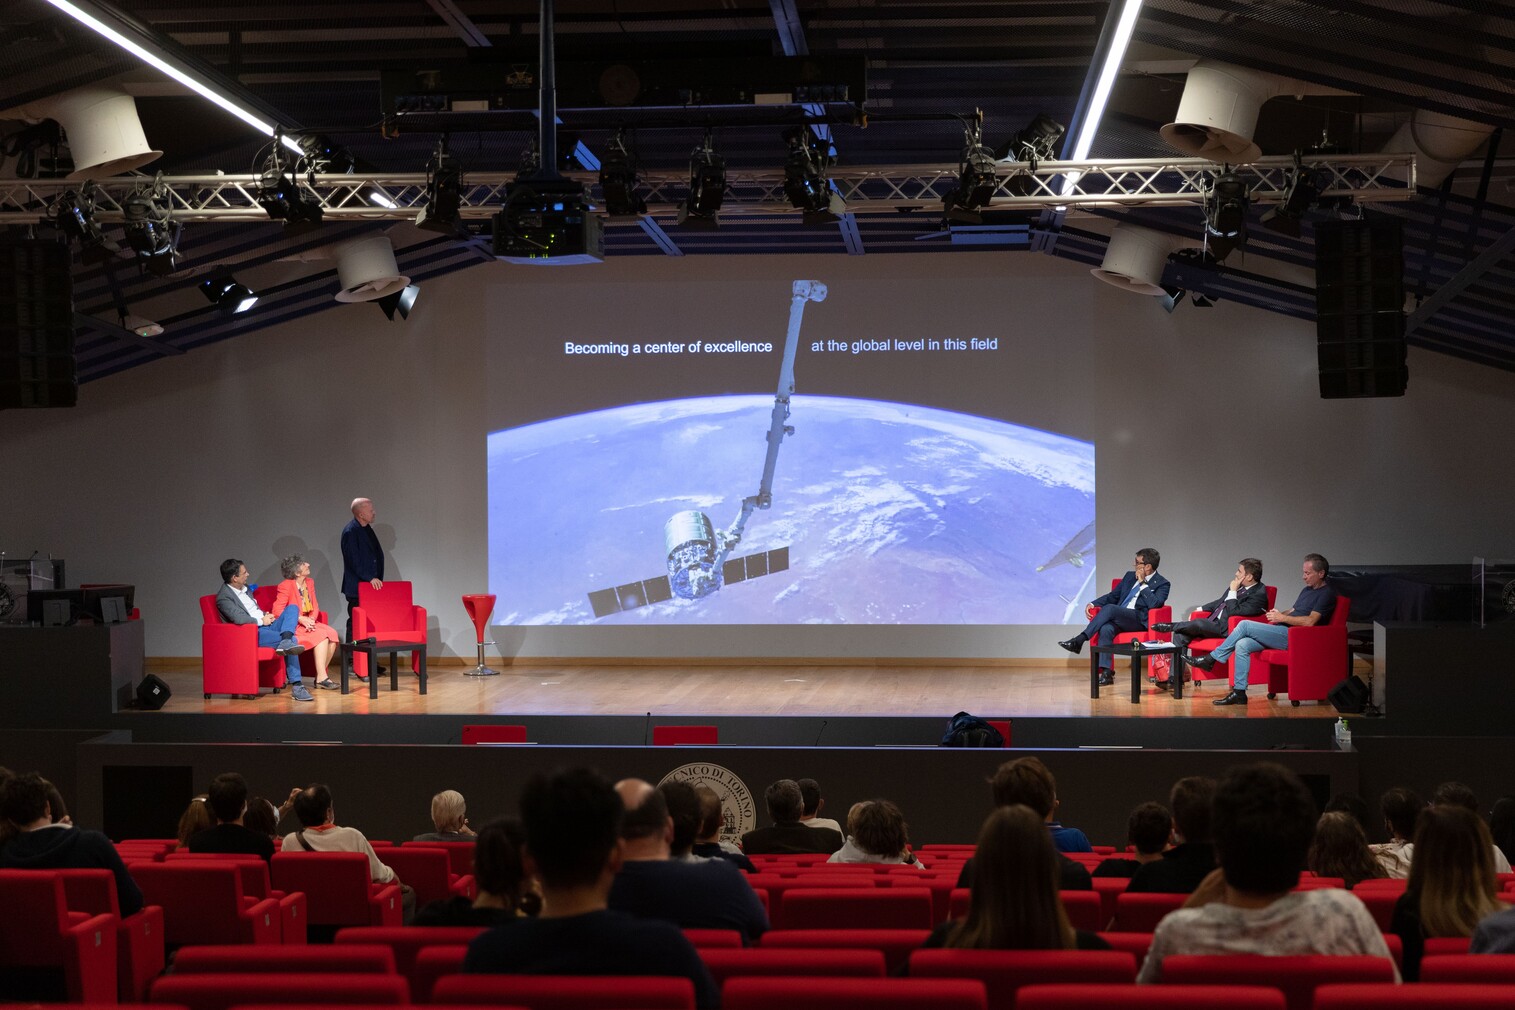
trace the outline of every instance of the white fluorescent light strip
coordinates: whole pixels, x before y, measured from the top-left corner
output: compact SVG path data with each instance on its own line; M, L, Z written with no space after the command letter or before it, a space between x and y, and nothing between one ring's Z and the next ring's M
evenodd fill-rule
M53 6L160 71L194 91L264 135L274 136L275 126L264 121L189 74L149 51L67 0L46 0ZM303 153L297 141L285 135L281 142L294 152Z
M1111 45L1099 74L1089 107L1076 142L1071 161L1086 161L1098 130L1117 74L1122 64L1142 6L1142 0L1125 0ZM1080 177L1080 173L1069 173L1065 178L1061 195L1068 195Z

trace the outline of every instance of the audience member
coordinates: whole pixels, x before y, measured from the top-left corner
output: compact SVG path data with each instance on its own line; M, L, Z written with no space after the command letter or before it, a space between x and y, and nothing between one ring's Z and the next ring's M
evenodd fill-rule
M1467 785L1455 781L1442 783L1433 794L1431 806L1457 806L1466 809L1481 819L1482 817L1479 804L1475 794ZM1504 853L1491 840L1492 855L1496 873L1511 873L1511 866Z
M695 950L675 925L642 919L607 909L608 895L622 863L620 829L625 810L618 794L604 778L586 768L532 776L523 792L519 806L527 839L521 853L524 871L542 881L543 907L539 918L517 918L490 929L470 943L464 966L467 972L596 975L642 975L687 977L693 982L697 1007L710 1010L719 1006L719 992Z
M216 825L197 832L188 839L187 846L191 852L220 853L247 853L259 855L266 861L271 861L274 851L273 843L268 834L256 831L246 826L245 817L249 807L247 786L243 777L235 772L218 775L211 783L206 804L217 820Z
M1034 757L1026 757L1003 763L989 781L995 808L1018 804L1027 806L1041 816L1059 853L1059 881L1062 890L1091 890L1093 886L1089 872L1085 867L1061 854L1063 847L1058 844L1058 830L1067 831L1051 819L1057 806L1055 779L1042 762ZM973 888L976 859L971 857L964 863L956 887ZM1082 832L1077 832L1078 838L1084 839L1084 850L1093 851Z
M1515 853L1515 797L1503 797L1495 803L1492 809L1489 825L1490 832L1494 842L1508 862Z
M1339 793L1332 797L1325 806L1323 813L1344 812L1350 814L1360 827L1365 837L1375 829L1369 804L1360 796L1354 793Z
M47 790L47 797L53 823L72 826L73 822L61 793L53 783L44 779Z
M418 926L493 926L522 915L533 914L540 910L540 899L531 890L522 870L520 847L525 838L518 821L498 819L487 823L476 835L473 869L478 894L472 901L462 896L431 902L417 912L414 923Z
M969 949L1108 949L1108 944L1095 934L1072 928L1059 895L1059 855L1045 829L1044 816L1023 805L1015 804L995 809L985 821L977 841L976 856L978 865L967 918L944 923L934 929L924 946Z
M670 780L659 785L657 789L662 795L668 811L672 826L672 836L670 842L670 859L681 862L702 862L714 857L694 855L692 851L700 826L701 816L700 799L694 786L683 780Z
M1310 846L1317 817L1311 796L1294 772L1274 763L1260 763L1231 769L1216 787L1212 812L1213 837L1220 868L1208 876L1183 909L1170 913L1158 925L1137 981L1161 982L1163 958L1177 954L1345 954L1390 957L1389 950L1374 920L1359 898L1342 889L1294 890Z
M215 821L207 804L205 795L198 795L192 799L179 820L176 831L176 836L180 847L186 846L190 838L202 831L214 826Z
M771 784L765 792L765 802L773 825L746 833L742 839L742 850L749 855L780 853L834 853L844 845L844 839L840 831L825 827L811 828L802 822L803 800L798 783L791 779L780 779Z
M430 809L434 830L415 836L414 841L473 841L476 835L467 822L465 798L456 790L445 790L432 797Z
M1207 777L1193 776L1181 779L1170 789L1169 802L1172 813L1172 848L1163 853L1161 858L1138 869L1127 889L1136 893L1192 893L1216 867L1215 849L1212 843L1212 816L1216 781Z
M270 799L260 796L249 799L247 809L243 816L243 826L260 835L268 837L270 841L279 836L277 828L279 814L278 809Z
M899 807L890 801L880 799L853 805L848 815L848 834L843 847L829 858L828 863L865 863L921 865L909 848L908 826Z
M1497 899L1499 891L1492 855L1494 850L1487 828L1476 813L1456 804L1433 804L1419 817L1414 842L1414 855L1407 888L1395 904L1390 931L1402 938L1404 979L1417 982L1426 937L1471 937L1481 920L1505 908Z
M332 794L325 784L313 784L294 795L293 810L302 827L284 838L282 848L283 852L358 852L367 855L372 882L382 884L396 883L401 889L404 924L410 924L415 914L415 895L413 889L401 881L392 869L381 861L363 833L355 828L337 825L334 820Z
M736 843L722 838L722 832L725 826L724 805L718 793L706 786L699 786L694 789L700 805L700 817L695 841L691 848L691 854L697 857L712 858L722 858L748 873L756 873L756 867L740 849Z
M1317 876L1342 878L1347 889L1355 888L1361 880L1383 878L1388 875L1369 847L1362 828L1349 811L1333 811L1323 814L1317 823L1307 859L1308 869Z
M843 834L843 826L833 819L820 816L825 804L818 782L810 777L796 780L802 794L803 810L800 820L808 826L818 828L829 828Z
M621 828L623 864L609 891L608 908L640 917L665 920L682 928L737 929L748 942L755 941L770 925L761 903L738 869L721 859L689 863L670 859L674 827L664 793L639 779L626 779L614 786L626 809Z
M109 839L101 832L77 829L67 822L55 822L48 796L51 785L36 772L12 776L5 784L0 799L0 816L16 826L16 833L0 852L0 869L109 869L114 876L120 915L131 916L143 906L143 896Z
M18 832L15 827L5 816L0 816L0 849ZM14 773L8 768L0 765L0 806L3 806L3 794L6 783L14 777Z
M1413 855L1413 840L1417 820L1425 806L1417 794L1405 787L1393 787L1383 794L1380 801L1380 810L1390 837L1389 842L1370 845L1370 849L1383 867L1387 876L1393 879L1405 879L1409 876Z
M1113 857L1102 860L1092 872L1093 877L1133 877L1142 866L1161 859L1170 839L1172 817L1167 807L1155 802L1146 802L1133 809L1128 819L1127 842L1135 849L1134 858Z

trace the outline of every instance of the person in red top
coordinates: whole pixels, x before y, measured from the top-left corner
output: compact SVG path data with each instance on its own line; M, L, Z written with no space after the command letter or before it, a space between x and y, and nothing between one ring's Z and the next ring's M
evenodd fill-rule
M310 576L310 564L299 554L281 560L281 571L284 578L278 587L276 600L270 612L276 617L288 606L296 606L299 616L294 634L298 643L314 653L317 677L316 686L323 689L338 689L339 685L330 678L328 671L331 660L338 647L339 637L334 628L316 620L319 609L314 583Z

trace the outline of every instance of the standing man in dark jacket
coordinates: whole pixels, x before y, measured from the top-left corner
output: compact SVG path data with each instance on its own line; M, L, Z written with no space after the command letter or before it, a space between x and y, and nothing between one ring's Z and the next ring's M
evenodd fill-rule
M114 875L120 914L128 917L144 907L143 896L109 839L101 832L76 829L70 823L53 823L48 782L35 772L13 777L5 783L0 804L0 815L15 824L19 831L0 852L0 869L109 869Z
M353 519L347 523L341 534L340 542L344 565L342 584L342 592L347 604L346 641L352 641L353 610L358 606L359 583L367 583L375 590L382 588L384 572L384 552L371 525L376 515L371 499L360 497L353 500L351 507Z

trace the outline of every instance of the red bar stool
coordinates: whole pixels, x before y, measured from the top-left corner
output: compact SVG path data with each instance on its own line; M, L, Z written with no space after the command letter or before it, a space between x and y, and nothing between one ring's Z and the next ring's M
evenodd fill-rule
M467 594L460 597L476 629L478 652L478 666L465 671L465 676L491 676L498 675L500 671L487 667L485 660L485 646L494 644L485 640L485 632L496 601L496 596L491 594Z

